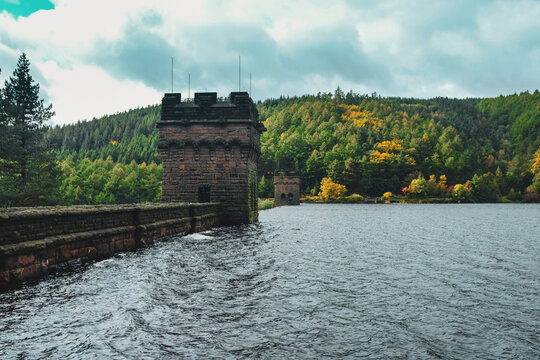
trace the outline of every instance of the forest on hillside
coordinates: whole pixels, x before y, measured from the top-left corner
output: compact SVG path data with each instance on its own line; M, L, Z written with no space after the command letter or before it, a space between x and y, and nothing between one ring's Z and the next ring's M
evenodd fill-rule
M344 93L338 88L335 92L266 100L256 104L267 131L261 135L261 155L259 169L259 196L273 197L273 174L278 170L300 172L303 194L318 195L322 181L339 185L340 193L379 196L392 193L416 197L438 196L455 188L466 193L458 199L480 202L539 200L540 194L540 91L488 98L452 99L446 98L418 99ZM39 87L29 75L29 62L23 54L13 75L0 91L0 206L31 206L47 204L91 204L159 201L161 190L161 160L158 150L158 132L156 125L161 109L159 105L144 107L73 124L48 128L45 124L54 112L38 98Z
M388 192L399 193L415 179L445 176L448 184L483 183L484 191L476 197L476 201L496 201L513 190L519 198L533 182L534 172L533 165L540 155L540 92L481 99L460 99L438 98L429 99L383 98L376 95L359 95L352 92L345 94L338 89L335 93L265 101L259 105L259 110L268 131L262 135L262 153L260 167L262 173L273 172L277 163L282 168L298 167L302 176L304 192L316 193L321 179L327 177L346 186L349 191L362 194L379 195ZM540 179L536 175L534 184L538 187Z
M278 168L287 171L298 169L302 178L302 191L307 194L318 194L321 179L326 177L346 187L349 193L379 196L386 192L399 193L416 179L444 176L448 185L463 184L475 189L474 201L497 201L511 193L512 200L523 199L526 189L531 186L540 193L540 175L535 176L534 165L540 155L540 95L539 91L482 99L452 99L440 97L431 99L384 98L376 94L362 95L351 92L344 93L338 88L335 92L267 100L257 105L267 130L261 137L262 151L259 168L260 195L264 197L272 196L272 175ZM70 125L50 129L45 138L62 162L68 155L73 163L109 158L114 162L125 164L131 163L160 164L160 157L157 148L158 133L155 124L160 115L160 106L151 106Z
M126 203L159 202L161 197L161 158L157 150L158 138L156 123L160 115L160 106L155 105L123 112L117 114L49 129L45 137L45 141L56 155L58 165L61 170L61 185L59 191L59 201L65 204L105 204Z
M51 128L45 136L45 140L62 160L70 154L75 162L86 158L90 160L106 159L110 156L113 161L128 164L132 161L139 163L145 162L149 164L153 162L160 163L161 159L157 147L158 135L156 123L160 116L161 108L158 104L142 108L130 110L113 115L109 115L99 118Z
M52 105L45 105L43 99L39 99L39 87L30 74L30 62L23 52L15 70L0 89L0 207L51 205L94 204L105 204L159 201L161 196L161 179L162 167L155 162L160 157L156 154L155 119L160 110L157 106L129 111L113 116L51 129L47 125L54 113Z

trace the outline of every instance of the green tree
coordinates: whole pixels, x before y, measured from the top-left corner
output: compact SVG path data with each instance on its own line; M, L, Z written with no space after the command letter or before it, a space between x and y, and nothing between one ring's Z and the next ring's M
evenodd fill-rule
M4 87L0 95L0 122L2 129L0 155L2 166L0 173L0 206L32 206L46 204L52 204L57 202L58 178L59 171L54 160L54 155L48 150L43 136L49 127L45 124L54 114L51 105L45 107L43 99L39 99L39 85L35 84L30 72L30 63L24 52L20 57L12 77L5 81Z
M472 179L471 184L471 192L473 200L477 202L498 202L501 194L497 185L496 178L492 173L489 172L482 175L475 174Z
M436 196L451 193L446 184L463 184L476 173L483 174L490 172L495 175L495 184L502 196L513 188L517 196L535 191L532 185L539 184L530 168L540 144L540 91L486 99L459 99L437 98L427 99L383 98L377 95L361 95L336 89L336 92L266 100L258 104L259 113L267 129L261 136L261 155L258 168L258 176L273 173L277 165L290 171L298 165L303 190L318 189L321 178L330 177L354 193L378 195L388 191L397 193L420 174L445 174L445 179L426 181L429 195ZM161 160L158 150L158 131L155 125L160 115L160 105L153 105L99 118L53 128L47 134L47 139L62 162L70 154L75 162L111 158L112 167L101 173L96 170L92 181L96 181L95 189L91 189L90 179L81 173L70 182L74 195L79 184L86 199L102 202L121 202L147 198L152 193L159 199L159 192L139 193L147 185L135 185L134 180L155 184L159 177L126 167L133 159L138 164L160 164ZM112 169L119 163L124 164L125 178L112 177ZM113 193L105 192L103 182ZM266 175L265 182L270 184L272 179Z
M260 180L259 182L258 191L258 196L261 198L269 198L273 196L273 179L266 179L265 175L263 175Z

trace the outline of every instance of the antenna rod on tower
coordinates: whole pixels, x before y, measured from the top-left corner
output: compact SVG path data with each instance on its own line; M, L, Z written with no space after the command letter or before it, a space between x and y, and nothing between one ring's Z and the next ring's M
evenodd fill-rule
M188 75L188 101L190 97L190 72Z
M251 96L251 71L250 73L250 78L249 93L250 98Z
M241 57L239 54L239 65L238 80L239 90L238 90L240 93L241 89L241 84L240 86L241 82Z
M175 58L171 57L171 93L175 92L174 91L173 82L174 64L174 59Z

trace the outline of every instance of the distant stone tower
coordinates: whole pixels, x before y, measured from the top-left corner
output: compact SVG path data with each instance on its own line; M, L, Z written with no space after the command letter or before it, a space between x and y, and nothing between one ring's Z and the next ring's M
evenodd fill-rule
M274 177L274 207L286 205L300 205L300 177L296 173L292 174L283 174L276 174Z
M257 164L260 153L260 134L266 129L258 119L258 112L252 100L247 92L231 92L229 102L217 101L217 93L195 93L194 102L181 102L181 93L166 93L162 101L162 116L157 125L159 129L159 149L163 160L162 202L220 202L224 217L222 222L229 224L250 223L258 220L257 187Z

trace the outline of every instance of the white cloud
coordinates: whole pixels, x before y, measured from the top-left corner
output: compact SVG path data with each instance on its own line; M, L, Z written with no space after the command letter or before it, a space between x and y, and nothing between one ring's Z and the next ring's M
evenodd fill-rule
M397 96L402 96L405 92L409 97L428 98L435 96L432 94L444 94L444 95L452 98L457 97L475 97L477 95L470 92L466 89L462 88L459 84L454 81L450 80L443 76L439 77L434 77L427 79L419 75L401 74L396 74L393 79L397 86L398 92L391 93L388 95Z
M540 23L540 2L533 0L523 0L519 1L497 1L487 7L481 8L477 15L478 32L478 36L487 43L499 46L504 46L511 45L517 41L519 42L523 37L527 38L533 36L539 39Z
M295 43L302 41L312 42L317 40L313 35L326 30L331 29L350 20L352 14L356 12L351 9L347 9L343 2L335 1L330 4L328 2L324 3L304 0L305 1L283 1L269 2L270 6L260 9L257 18L264 18L265 15L271 17L272 21L265 29L274 40L282 44L291 46Z
M63 124L70 123L96 116L116 113L126 110L160 102L162 93L150 88L139 82L129 81L120 81L112 77L96 66L76 66L69 70L60 68L55 62L49 61L45 63L38 63L37 66L40 71L49 75L49 86L44 89L50 96L56 115L52 120L57 124Z
M405 32L398 20L394 18L382 18L367 22L363 22L357 25L358 36L364 50L371 54L378 56L396 55L400 52L400 48L403 41L403 36Z

